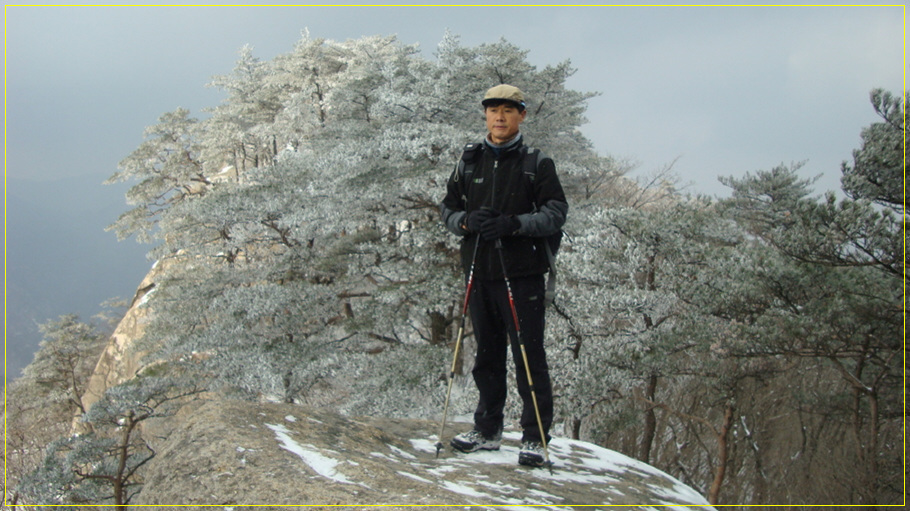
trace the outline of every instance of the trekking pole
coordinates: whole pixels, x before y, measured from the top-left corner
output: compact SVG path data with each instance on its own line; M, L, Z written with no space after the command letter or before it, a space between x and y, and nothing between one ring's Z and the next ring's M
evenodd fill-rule
M436 446L436 458L443 447L442 440L444 432L452 387L459 354L463 338L468 310L470 295L473 286L474 268L478 248L480 244L480 237L478 233L473 252L471 264L469 271L459 328L456 338L456 343L454 349L452 363L449 375L449 379L444 408L444 412Z
M506 286L507 294L515 329L517 339L526 371L528 383L530 390L536 418L540 433L545 459L545 464L552 475L553 470L548 451L548 444L539 410L536 394L526 352L525 346L521 335L520 324L510 284L507 273L506 266L503 254L501 239L496 239L495 246L498 252L500 261L502 266L503 276Z

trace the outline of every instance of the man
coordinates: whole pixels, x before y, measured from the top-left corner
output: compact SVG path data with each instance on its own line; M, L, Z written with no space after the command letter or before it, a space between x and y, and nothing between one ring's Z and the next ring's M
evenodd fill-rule
M498 85L488 90L482 102L488 134L482 143L467 146L463 159L448 181L446 195L440 206L443 221L451 232L462 237L461 256L465 272L474 271L469 307L477 348L473 377L479 392L479 400L474 416L474 430L455 436L450 445L463 452L500 449L507 392L507 356L510 343L516 370L516 378L523 407L520 423L523 430L519 464L541 467L545 462L544 442L548 442L553 415L552 391L544 347L546 273L551 261L545 246L547 236L558 233L565 222L568 205L552 159L527 150L519 128L528 115L522 90L510 85ZM509 296L510 288L522 338L516 334ZM530 387L519 343L523 343L534 388ZM537 158L536 168L529 176L523 164L526 158Z

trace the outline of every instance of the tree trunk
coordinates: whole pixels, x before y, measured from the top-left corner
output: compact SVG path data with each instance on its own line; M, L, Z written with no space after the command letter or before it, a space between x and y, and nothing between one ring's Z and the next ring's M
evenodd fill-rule
M649 463L650 455L656 431L656 416L653 405L648 405L645 414L645 423L638 459L645 463ZM646 398L648 402L656 402L656 391L658 380L656 375L649 376L646 392Z
M121 437L121 442L119 448L120 453L118 463L118 469L112 480L115 505L118 511L127 509L127 507L124 501L124 487L127 462L129 457L129 447L131 434L137 423L134 420L134 416L131 411L122 430Z
M656 416L653 405L649 405L645 412L645 424L642 441L640 445L639 460L648 464L656 430ZM653 254L648 256L648 269L645 276L645 288L651 291L656 290L655 281L656 270L655 269L655 257ZM657 375L649 375L646 393L646 397L647 401L652 403L656 402L655 396L658 379ZM647 330L652 330L655 326L653 319L650 314L644 313L643 318Z
M878 450L879 442L878 438L879 432L879 406L878 397L874 391L869 393L869 426L868 441L864 447L866 456L865 465L867 473L865 477L865 483L863 491L866 495L865 500L868 505L874 506L878 504L876 486L879 480L879 471Z
M733 416L734 408L732 404L728 404L725 411L723 424L717 436L718 440L718 461L714 479L710 488L708 495L708 500L711 505L717 505L719 502L719 495L727 467L728 459L728 451L729 433L733 420Z
M580 440L580 429L582 424L582 420L576 417L572 419L571 434L571 438L575 440Z

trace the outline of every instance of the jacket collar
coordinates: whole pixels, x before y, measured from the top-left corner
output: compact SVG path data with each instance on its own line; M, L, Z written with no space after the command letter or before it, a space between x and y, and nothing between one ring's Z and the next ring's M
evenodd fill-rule
M520 147L522 143L522 135L520 131L513 139L503 144L495 144L490 140L488 136L484 138L484 144L498 156L501 152L508 152L516 149Z

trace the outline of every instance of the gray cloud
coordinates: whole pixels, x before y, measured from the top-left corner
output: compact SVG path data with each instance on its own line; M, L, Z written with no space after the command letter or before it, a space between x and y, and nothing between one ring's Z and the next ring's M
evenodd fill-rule
M213 75L229 73L239 47L249 43L264 60L291 49L305 27L313 36L339 40L377 34L397 34L403 43L417 43L430 56L447 29L461 36L463 44L472 45L504 38L529 51L529 59L539 66L569 59L580 69L570 84L579 89L604 93L591 101L586 132L599 150L633 157L642 162L642 168L655 167L681 155L677 170L711 191L717 191L716 175L748 171L789 160L808 159L815 172L834 173L856 144L860 128L874 120L866 96L873 86L900 91L904 67L901 9L880 7L636 8L602 7L134 7L42 8L8 7L8 58L9 174L24 177L54 177L74 172L105 177L141 139L141 130L164 112L183 105L197 114L220 101L216 92L203 86Z

